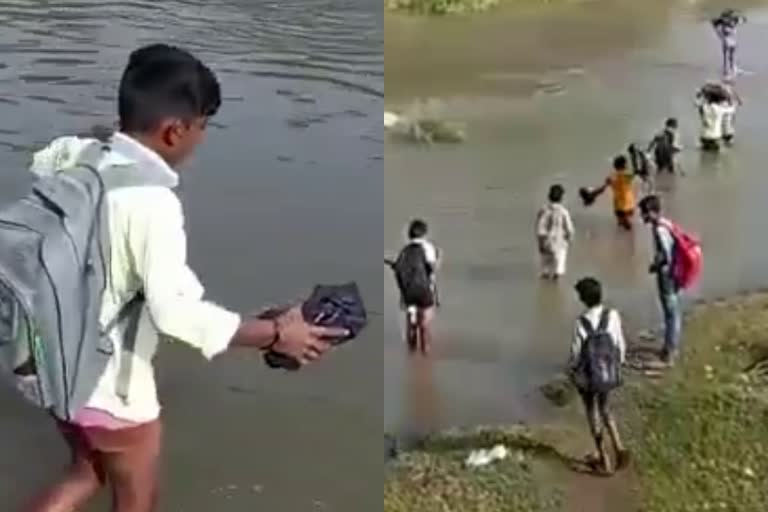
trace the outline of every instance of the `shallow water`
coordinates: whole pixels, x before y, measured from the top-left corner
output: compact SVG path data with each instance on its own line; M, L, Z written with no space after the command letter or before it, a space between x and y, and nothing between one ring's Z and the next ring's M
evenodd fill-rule
M372 510L380 505L381 380L370 378L381 370L381 285L378 278L382 225L382 175L383 19L379 0L251 0L106 2L65 0L54 2L0 1L0 153L5 169L0 175L0 200L18 196L29 179L24 170L32 151L57 135L79 133L93 124L114 122L116 84L129 52L142 43L169 41L193 50L219 73L225 97L223 109L212 125L207 142L182 178L191 263L207 284L210 297L243 312L302 296L314 283L358 280L373 313L371 326L362 338L319 365L295 376L267 371L256 356L238 351L206 366L195 353L182 347L164 347L158 364L166 421L166 449L162 511L325 510L351 511ZM3 392L0 396L0 496L3 510L16 511L23 496L51 478L65 461L63 449L47 420Z
M702 158L697 149L698 121L692 104L695 88L719 74L719 45L706 20L725 6L722 2L631 2L599 0L537 10L520 17L504 10L468 21L428 21L388 15L385 21L387 109L409 111L427 97L434 100L427 108L451 120L466 122L469 140L461 145L426 148L387 142L385 150L385 247L392 253L402 244L403 228L412 216L428 219L436 242L447 256L440 278L442 306L436 325L436 353L429 363L409 361L402 345L396 296L391 275L385 270L385 429L426 430L448 426L528 420L551 420L556 414L536 389L559 371L566 359L572 324L580 309L571 287L578 277L592 273L604 281L609 301L624 313L629 336L660 324L652 278L646 273L651 251L648 233L640 225L632 235L617 232L607 196L588 210L579 204L577 188L599 184L608 173L611 159L632 141L647 141L669 115L679 117L685 150L681 160L686 176L659 182L670 215L703 237L706 266L701 285L688 300L768 286L762 195L768 182L764 167L768 149L763 140L768 121L767 67L761 53L768 30L768 12L753 4L740 37L740 65L749 71L737 84L746 105L738 115L738 145L717 159ZM532 222L550 184L564 183L577 231L567 278L556 287L538 281Z

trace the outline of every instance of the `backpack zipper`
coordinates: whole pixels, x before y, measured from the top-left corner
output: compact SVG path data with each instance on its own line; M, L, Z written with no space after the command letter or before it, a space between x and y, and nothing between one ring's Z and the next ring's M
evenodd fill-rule
M34 346L30 347L33 357L36 361L35 365L37 371L41 367L37 362L40 347L36 340L38 335L36 325L33 329L29 328L34 325L31 321L31 308L26 299L0 269L0 281L6 288L10 290L21 307L27 327L28 335L30 331L34 330L34 336L29 336ZM44 393L41 381L38 375L37 382L38 393L43 404L45 400Z

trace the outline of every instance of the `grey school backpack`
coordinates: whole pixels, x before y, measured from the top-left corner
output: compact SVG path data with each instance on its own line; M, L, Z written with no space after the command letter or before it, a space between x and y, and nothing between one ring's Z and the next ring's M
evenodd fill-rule
M602 312L597 328L593 327L590 321L584 316L580 317L579 321L586 334L586 338L582 344L578 364L574 376L576 386L583 391L592 392L607 392L622 385L621 363L619 350L607 329L611 311L606 307Z
M74 167L40 179L33 186L30 194L0 210L0 378L14 386L32 404L48 410L60 419L69 420L88 402L115 349L107 334L114 328L122 328L126 338L134 337L143 300L140 294L126 304L112 322L102 328L99 320L103 293L109 277L110 245L105 197L107 191L119 187L147 184L147 177L133 171L131 165L97 170L98 163L110 146L103 142L94 142L83 149ZM126 391L131 365L121 365L118 390Z

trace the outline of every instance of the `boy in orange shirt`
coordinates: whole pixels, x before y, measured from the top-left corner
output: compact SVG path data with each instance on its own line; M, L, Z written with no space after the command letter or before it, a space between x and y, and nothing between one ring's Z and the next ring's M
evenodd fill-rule
M619 155L614 159L613 164L614 171L606 180L603 186L595 191L595 195L599 195L609 187L613 190L613 203L615 215L619 226L628 231L632 230L632 220L634 213L636 202L634 187L634 175L628 171L628 163L627 158L623 155Z

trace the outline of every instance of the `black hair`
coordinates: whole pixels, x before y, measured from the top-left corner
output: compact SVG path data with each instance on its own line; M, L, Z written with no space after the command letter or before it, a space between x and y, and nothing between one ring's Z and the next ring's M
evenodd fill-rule
M616 157L615 157L613 161L613 165L614 169L619 170L623 170L627 169L627 163L628 165L627 159L624 155L620 155Z
M550 187L548 194L548 199L550 202L557 203L561 202L565 194L565 190L563 186L559 184L555 184Z
M675 118L668 118L665 123L665 127L672 129L677 129L678 127L678 120Z
M211 70L189 52L176 47L164 44L152 44L138 49L131 53L119 85L118 102L118 111L121 130L129 132L147 132L155 128L165 118L174 117L188 122L201 117L210 117L216 114L221 104L221 94L219 82Z
M575 285L575 289L580 299L586 306L591 308L600 305L603 299L602 294L602 285L596 278L590 277L586 277L579 280Z
M660 197L656 195L649 195L640 200L639 207L642 213L653 213L660 214L662 209Z
M428 231L428 227L426 222L420 219L414 219L410 224L408 230L408 235L409 239L414 239L421 238L427 235Z

